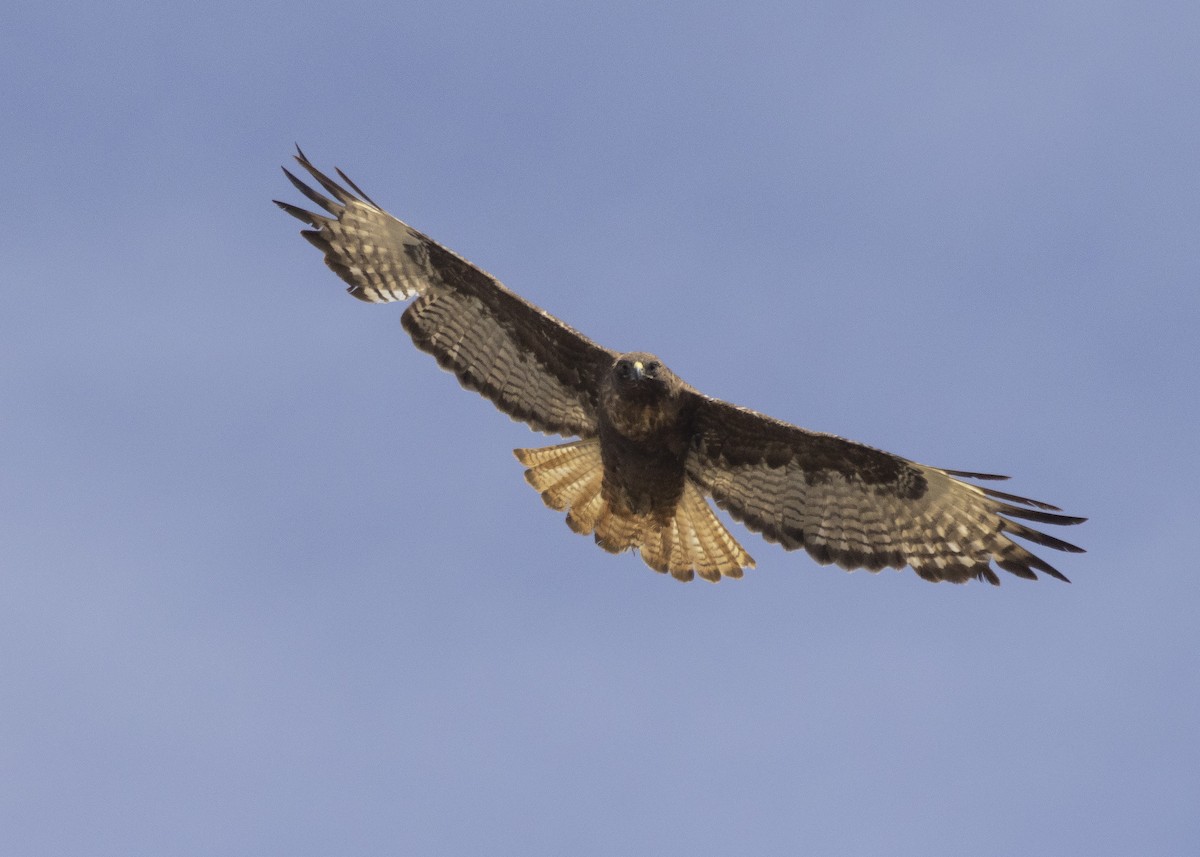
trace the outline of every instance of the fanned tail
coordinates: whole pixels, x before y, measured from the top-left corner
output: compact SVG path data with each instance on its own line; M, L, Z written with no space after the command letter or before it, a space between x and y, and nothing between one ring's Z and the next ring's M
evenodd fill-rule
M672 514L638 514L613 506L603 496L603 468L599 440L592 438L549 447L513 450L516 456L527 468L525 477L551 508L567 512L567 524L575 533L593 534L597 545L612 553L637 548L647 565L656 571L669 574L682 581L692 580L696 574L714 583L723 577L742 577L743 569L755 566L754 561L715 516L702 494L692 483L685 482L683 492Z
M691 482L685 482L682 495L670 519L644 529L640 551L645 562L656 571L668 572L680 580L691 580L695 574L712 582L718 582L723 577L741 578L744 569L754 567L755 562L717 518L701 493Z

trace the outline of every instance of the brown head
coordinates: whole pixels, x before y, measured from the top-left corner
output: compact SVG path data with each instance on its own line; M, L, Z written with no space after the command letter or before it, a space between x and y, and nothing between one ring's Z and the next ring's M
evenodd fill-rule
M657 433L668 425L673 424L679 414L686 385L654 355L643 352L630 352L619 356L613 363L602 389L602 405L610 425L628 437L641 437Z
M683 386L682 381L655 356L644 352L630 352L619 356L614 362L610 374L610 382L615 392L623 398L645 401L673 397Z

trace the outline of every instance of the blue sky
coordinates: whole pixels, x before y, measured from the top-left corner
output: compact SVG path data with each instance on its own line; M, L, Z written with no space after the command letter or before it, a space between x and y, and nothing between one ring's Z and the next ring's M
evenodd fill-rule
M335 854L1194 854L1200 842L1197 520L1200 280L1200 7L1186 3L440 3L27 5L8 11L0 39L4 94L4 288L0 306L0 852L33 855ZM1074 583L931 586L909 572L847 575L737 532L760 565L740 582L679 584L572 534L525 484L510 449L542 441L458 386L401 335L398 309L354 302L270 198L298 200L278 170L298 141L320 167L342 166L377 201L607 346L652 350L699 389L810 428L846 435L933 465L1013 474L1011 489L1092 519L1068 534L1090 553L1053 558Z

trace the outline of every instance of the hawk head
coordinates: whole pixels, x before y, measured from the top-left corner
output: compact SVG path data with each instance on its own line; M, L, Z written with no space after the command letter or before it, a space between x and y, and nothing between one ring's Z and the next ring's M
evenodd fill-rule
M676 376L654 355L643 352L632 352L620 355L614 362L610 372L610 381L614 389L620 397L645 401L669 397L682 386L680 379Z
M632 352L618 356L614 361L601 387L601 419L626 437L643 438L655 434L674 424L683 402L686 385L654 355L642 352Z

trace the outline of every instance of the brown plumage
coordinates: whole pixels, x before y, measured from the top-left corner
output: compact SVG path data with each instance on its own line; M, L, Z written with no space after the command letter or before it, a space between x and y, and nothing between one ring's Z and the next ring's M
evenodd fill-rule
M402 328L467 388L486 396L502 411L544 433L581 438L563 445L515 450L529 481L550 507L567 513L567 525L613 553L635 548L650 567L680 579L738 577L755 562L714 515L705 496L754 531L789 550L804 547L815 560L851 570L912 567L923 579L961 583L974 578L1000 583L993 566L1032 580L1037 570L1066 581L1056 569L1011 539L1015 536L1059 551L1080 552L1079 548L1014 520L1063 525L1085 520L1060 514L1056 507L964 481L1006 478L930 467L835 436L812 432L700 394L646 352L620 354L598 345L505 288L498 280L379 208L339 170L346 187L323 175L299 152L297 160L329 197L284 170L294 187L326 213L318 214L277 200L278 206L314 228L302 232L358 299L375 303L415 299L402 314Z

